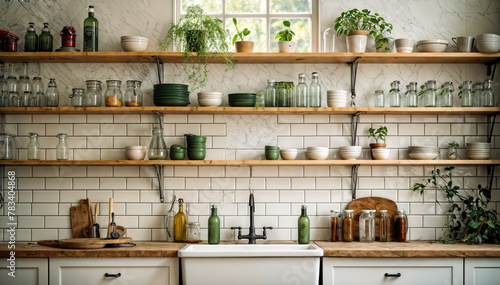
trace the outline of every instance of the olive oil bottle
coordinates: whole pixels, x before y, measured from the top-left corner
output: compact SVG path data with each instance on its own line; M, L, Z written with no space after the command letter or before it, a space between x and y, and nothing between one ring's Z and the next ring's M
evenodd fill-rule
M298 219L298 243L301 244L309 244L310 240L310 220L308 216L307 215L307 206L302 204L301 209L301 215Z
M186 240L186 229L187 217L185 213L184 212L184 202L182 198L179 198L178 202L179 204L179 210L177 214L175 215L174 220L174 241L177 242L185 242Z
M94 6L90 5L88 11L88 16L89 17L84 20L84 24L83 39L84 37L83 50L85 52L97 52L98 50L98 21L94 16Z

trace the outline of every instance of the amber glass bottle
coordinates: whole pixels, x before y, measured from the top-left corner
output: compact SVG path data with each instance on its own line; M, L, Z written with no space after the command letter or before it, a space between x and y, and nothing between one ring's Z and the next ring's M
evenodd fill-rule
M185 242L186 240L186 229L187 217L185 213L183 212L184 202L182 198L181 197L178 201L179 205L179 210L174 219L174 241L177 242Z

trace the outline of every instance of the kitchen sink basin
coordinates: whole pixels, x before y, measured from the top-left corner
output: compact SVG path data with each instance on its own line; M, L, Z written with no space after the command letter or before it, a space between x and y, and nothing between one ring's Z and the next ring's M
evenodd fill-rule
M194 284L246 284L250 285L263 284L319 284L320 259L324 251L316 245L280 244L229 244L227 245L188 245L177 252L181 260L183 284L187 285Z

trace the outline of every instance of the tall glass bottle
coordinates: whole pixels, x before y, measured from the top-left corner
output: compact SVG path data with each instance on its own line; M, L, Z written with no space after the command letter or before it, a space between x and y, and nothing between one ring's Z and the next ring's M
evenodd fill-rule
M30 141L28 145L27 146L27 156L28 160L39 160L40 158L40 145L38 142L38 134L36 133L29 133Z
M441 102L441 107L453 107L453 93L452 93L454 90L453 83L451 82L445 82L442 86Z
M391 88L389 96L389 100L390 102L389 106L392 107L401 107L401 99L400 88L399 86L400 82L396 80L391 83Z
M154 127L152 133L152 139L149 146L148 155L149 160L163 160L167 159L167 148L165 142L163 138L163 130L159 127Z
M345 210L344 212L344 216L342 226L342 235L343 239L341 239L345 242L351 242L354 240L353 227L354 221L353 214L353 210Z
M481 97L482 98L481 103L482 107L493 107L495 106L495 102L494 93L492 87L492 80L490 79L488 79L484 81L484 90Z
M482 106L481 97L482 99L482 94L484 90L484 83L482 82L476 82L473 87L473 103L474 107L480 107Z
M436 107L437 105L436 83L436 81L435 80L430 80L426 82L425 85L426 90L424 94L424 106L427 107Z
M385 96L383 90L376 90L374 96L374 106L377 107L385 107Z
M330 236L329 241L332 242L337 242L338 240L338 236L339 216L339 211L337 210L331 210L330 213Z
M34 24L35 23L30 22L25 37L25 46L24 51L27 52L36 52L38 49L38 36L35 29Z
M50 79L46 93L45 93L47 101L47 106L50 107L58 107L59 103L59 93L58 91L56 82L54 78L50 78L49 81Z
M174 220L174 241L177 242L185 242L186 240L186 228L187 218L184 212L183 211L184 202L182 198L178 199L179 206L179 210L177 214L175 215Z
M211 215L208 220L208 243L211 244L219 244L220 242L220 220L217 214L217 207L216 205L212 205L211 210Z
M379 230L379 238L381 242L387 242L388 240L388 221L387 210L380 210Z
M302 204L301 209L301 214L299 218L298 219L298 243L301 244L309 244L310 240L310 220L308 216L307 215L307 206Z
M5 66L4 64L0 64L0 107L8 107L9 105L8 86L5 77Z
M464 107L473 107L473 101L472 86L472 82L470 81L463 81L462 86L461 84L462 89L458 94L461 102L461 106Z
M319 75L317 72L313 72L312 75L312 82L310 86L309 87L309 107L321 107L321 95L322 91L321 86L319 80Z
M38 47L40 52L52 52L53 50L53 37L48 26L50 24L46 23L43 23L44 27L38 39L39 43Z
M408 89L406 93L406 107L418 107L418 87L417 82L410 82L407 86Z
M270 78L267 82L267 86L265 90L264 97L264 106L267 107L277 107L277 91L275 85L275 80L271 79Z
M69 146L67 143L67 134L63 133L59 133L56 137L59 139L58 143L56 147L56 159L59 160L68 160L69 158Z
M89 17L84 20L84 28L83 35L84 33L83 51L86 52L97 52L98 50L98 21L94 16L94 6L90 5L88 11L88 16Z
M32 85L28 75L28 63L23 63L22 65L22 69L21 74L19 77L18 83L19 87L19 95L21 96L22 100L21 104L26 107L30 106L30 101L29 103L30 96L32 92Z
M307 107L308 105L308 89L307 85L305 81L305 76L304 72L299 74L299 79L298 84L296 90L296 107Z

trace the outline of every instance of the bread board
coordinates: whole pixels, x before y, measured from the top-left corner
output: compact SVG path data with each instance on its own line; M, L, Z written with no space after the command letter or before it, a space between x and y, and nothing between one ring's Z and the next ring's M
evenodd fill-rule
M132 238L128 237L125 237L116 239L94 238L83 238L63 239L59 240L59 246L63 248L80 249L89 249L104 248L108 244L128 243L132 242Z

